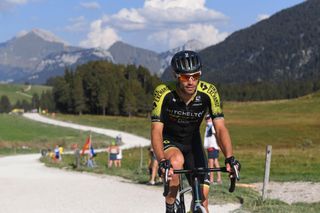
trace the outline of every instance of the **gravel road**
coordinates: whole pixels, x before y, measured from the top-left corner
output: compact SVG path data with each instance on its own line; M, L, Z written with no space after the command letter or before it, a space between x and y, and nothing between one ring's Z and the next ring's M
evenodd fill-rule
M67 171L45 167L39 160L40 154L33 154L31 155L23 155L4 157L0 157L0 200L1 208L0 212L13 213L55 213L59 212L64 213L99 213L105 212L151 213L164 212L164 201L161 187L154 187L136 184L118 177L109 176ZM23 116L42 122L78 129L89 130L114 137L121 133L124 143L123 148L128 148L136 146L146 146L151 143L146 139L126 133L122 132L67 123L50 119L34 114L26 114ZM228 204L220 206L210 206L210 212L217 212L222 213L229 212L240 207L238 204ZM186 202L190 202L190 196L188 196Z

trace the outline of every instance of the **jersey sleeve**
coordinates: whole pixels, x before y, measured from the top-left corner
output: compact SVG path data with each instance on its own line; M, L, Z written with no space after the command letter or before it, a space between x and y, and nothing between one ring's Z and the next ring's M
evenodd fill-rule
M200 91L206 94L209 98L210 102L210 106L209 110L212 116L212 119L219 118L219 117L223 118L224 116L221 105L220 98L220 97L216 88L214 85L206 82L200 81L198 85L198 91Z
M157 86L155 90L154 91L153 103L153 107L151 115L151 121L154 122L162 122L162 107L164 100L165 96L170 92L170 90L167 86L167 85L162 84L158 86Z

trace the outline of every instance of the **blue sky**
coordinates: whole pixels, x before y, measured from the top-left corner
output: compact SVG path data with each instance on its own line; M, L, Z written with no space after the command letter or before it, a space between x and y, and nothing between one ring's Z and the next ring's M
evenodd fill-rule
M119 40L135 46L160 52L177 47L192 39L198 39L206 45L215 44L223 40L234 31L247 27L275 13L303 2L305 0L98 0L94 1L82 0L0 0L0 43L4 42L21 33L35 29L42 29L52 33L70 45L107 48L114 42Z

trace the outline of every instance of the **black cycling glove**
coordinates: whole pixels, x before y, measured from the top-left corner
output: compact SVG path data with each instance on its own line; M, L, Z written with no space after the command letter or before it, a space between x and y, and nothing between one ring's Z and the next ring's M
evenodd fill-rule
M225 159L225 164L228 164L226 163L230 164L232 171L233 175L234 174L238 181L239 179L240 181L240 173L241 165L239 161L234 158L234 156L232 156Z
M161 176L163 172L163 170L165 170L170 169L171 165L170 161L166 159L164 159L159 162L159 167L158 172L159 176Z

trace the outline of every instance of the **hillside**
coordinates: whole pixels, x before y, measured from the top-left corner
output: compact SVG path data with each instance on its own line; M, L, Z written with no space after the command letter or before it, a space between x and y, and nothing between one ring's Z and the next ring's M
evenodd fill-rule
M320 80L320 63L319 59L320 53L320 40L319 36L320 30L320 1L316 0L309 0L299 5L279 12L269 18L258 23L248 28L234 33L223 42L215 46L210 47L200 52L203 59L205 78L211 81L225 83L246 83L271 81L272 82L282 82L285 80L308 80L316 78Z
M303 3L279 12L269 18L247 28L233 33L222 42L216 45L208 47L199 52L203 62L203 79L213 83L232 86L232 90L236 91L240 94L230 94L230 92L225 92L226 96L234 96L234 99L241 100L242 96L259 96L251 92L262 93L267 91L272 94L268 98L266 94L262 99L285 98L297 97L314 91L320 89L320 12L320 0L308 0ZM166 70L162 77L165 81L171 78L170 70ZM259 97L250 97L244 100L256 99L259 100ZM247 85L251 86L250 91L246 90Z
M11 104L15 104L18 100L23 101L21 100L25 100L31 103L33 93L34 94L35 93L39 95L40 96L42 92L47 90L51 90L51 87L47 86L37 85L27 86L29 85L15 84L0 84L0 97L4 95L6 95L9 99Z

